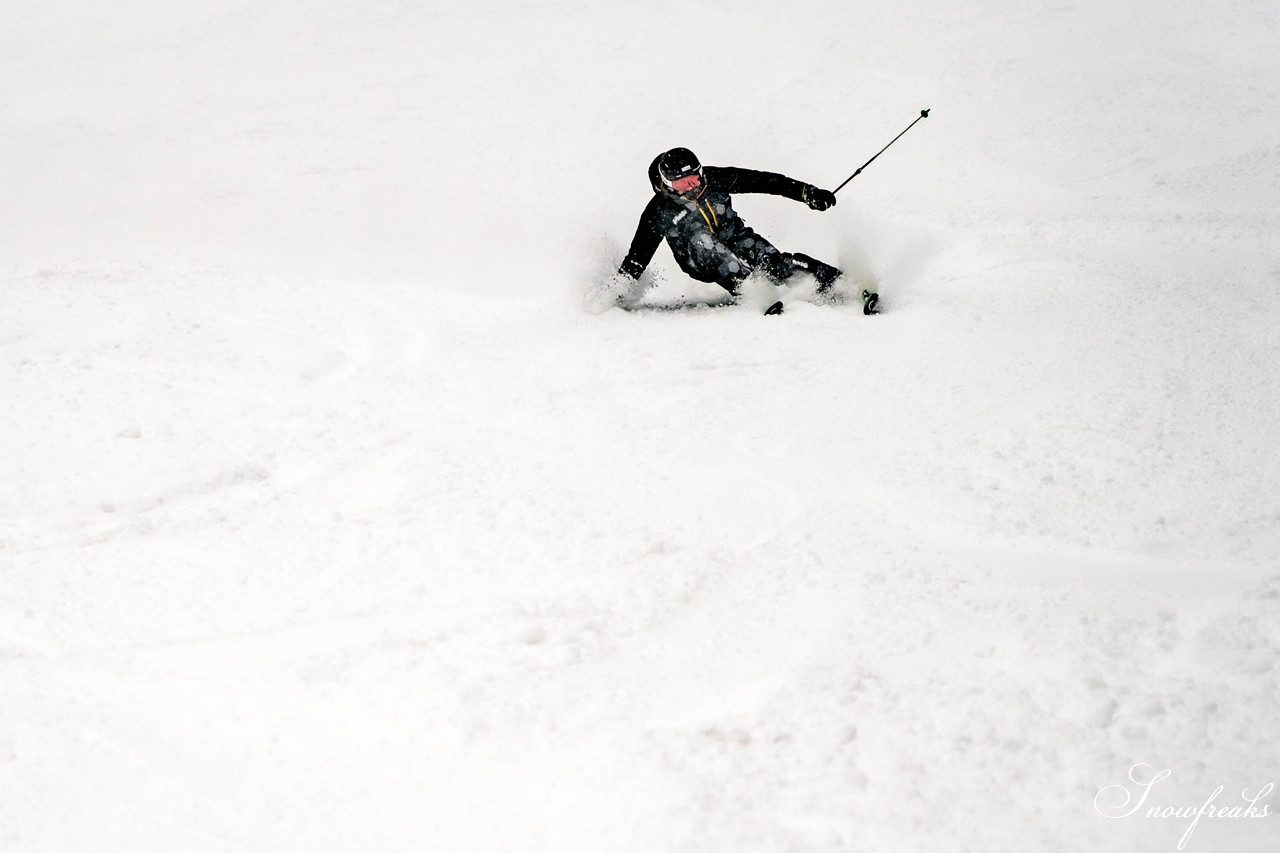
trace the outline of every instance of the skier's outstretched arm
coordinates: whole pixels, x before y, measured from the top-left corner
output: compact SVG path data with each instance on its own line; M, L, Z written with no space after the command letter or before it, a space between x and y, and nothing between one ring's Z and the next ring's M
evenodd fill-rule
M836 196L829 191L776 173L732 167L709 167L705 168L710 185L729 193L760 193L777 195L806 203L811 209L826 210L836 203Z
M633 279L638 279L652 259L663 237L663 229L656 195L646 207L639 222L628 252L619 269L619 273Z
M664 234L661 214L652 200L642 215L630 248L618 271L607 279L589 286L584 296L583 308L591 313L598 314L617 306L626 307L636 302L642 295L645 287L640 281L640 277L651 260Z

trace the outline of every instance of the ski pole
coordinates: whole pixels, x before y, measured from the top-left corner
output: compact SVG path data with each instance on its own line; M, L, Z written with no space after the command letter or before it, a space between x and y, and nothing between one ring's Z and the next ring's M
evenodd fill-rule
M869 160L855 171L852 175L833 190L833 195L838 192L855 177L856 177L888 148L908 131L920 120L928 117L930 109L923 109L918 117L903 131Z

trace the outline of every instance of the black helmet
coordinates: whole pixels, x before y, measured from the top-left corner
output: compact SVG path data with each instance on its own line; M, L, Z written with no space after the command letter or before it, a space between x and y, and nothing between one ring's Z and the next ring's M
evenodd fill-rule
M687 148L679 147L667 151L659 156L654 162L654 166L651 170L655 191L664 191L677 194L687 194L696 191L699 195L703 186L702 167L696 155ZM675 182L686 179L697 174L698 180L692 188L676 189Z

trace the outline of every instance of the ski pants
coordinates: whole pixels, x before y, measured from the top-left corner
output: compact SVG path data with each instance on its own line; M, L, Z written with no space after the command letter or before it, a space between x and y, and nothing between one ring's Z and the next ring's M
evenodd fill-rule
M728 240L706 247L711 255L708 263L699 264L707 274L704 280L712 281L735 295L739 286L752 272L759 270L778 283L785 281L798 271L811 273L821 286L830 285L842 272L837 268L802 253L784 253L749 228L744 228Z

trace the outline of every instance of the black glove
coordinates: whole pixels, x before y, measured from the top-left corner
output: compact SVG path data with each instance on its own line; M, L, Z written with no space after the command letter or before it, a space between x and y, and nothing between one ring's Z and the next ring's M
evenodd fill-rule
M626 257L617 272L632 279L638 279L644 271L644 266L630 257Z
M802 197L804 201L811 209L819 211L825 211L836 204L836 197L834 193L830 191L822 189L812 185L806 185Z

